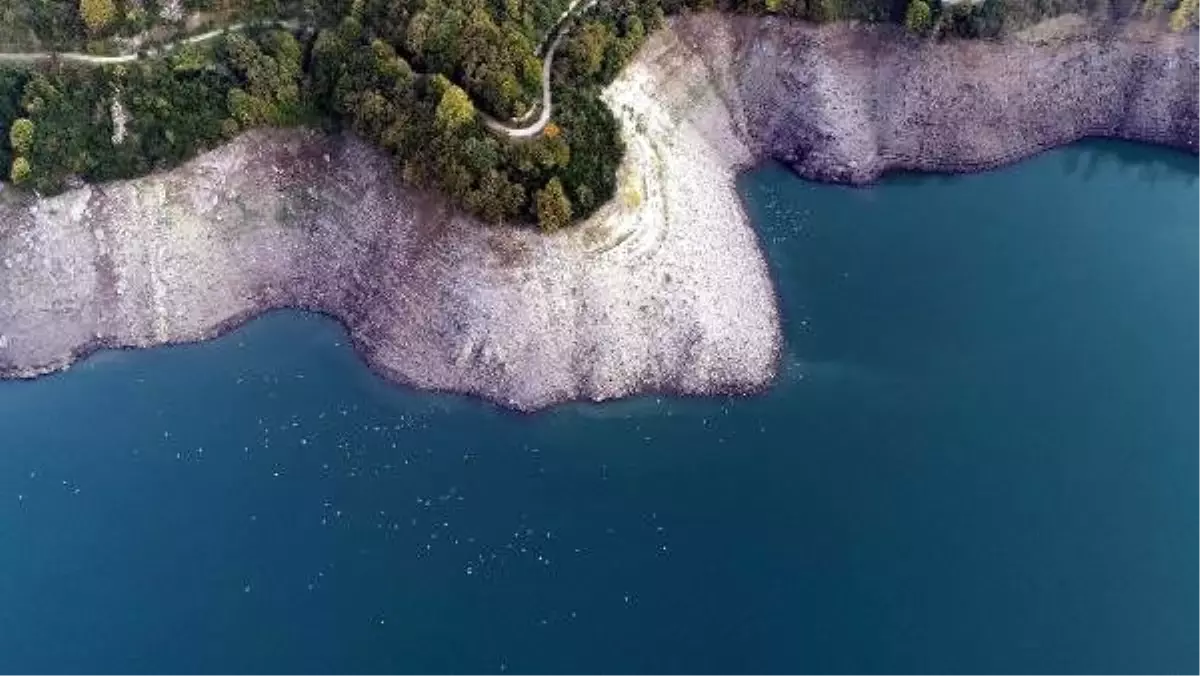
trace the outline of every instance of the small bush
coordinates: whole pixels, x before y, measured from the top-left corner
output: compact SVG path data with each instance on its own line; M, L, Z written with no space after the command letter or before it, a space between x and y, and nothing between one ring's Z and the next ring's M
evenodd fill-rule
M930 7L925 0L911 0L906 11L905 22L908 29L913 32L919 34L923 34L927 32L931 26L932 22L932 13Z

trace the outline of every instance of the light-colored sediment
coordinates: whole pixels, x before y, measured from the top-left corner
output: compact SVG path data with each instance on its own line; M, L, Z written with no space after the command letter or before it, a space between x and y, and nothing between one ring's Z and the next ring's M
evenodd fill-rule
M889 27L811 26L774 20L698 15L677 20L654 37L605 96L624 124L629 150L617 198L584 225L554 236L473 222L400 185L384 157L356 141L304 132L256 131L175 170L141 179L89 187L35 202L7 191L0 203L0 376L32 376L63 367L98 346L141 346L206 338L270 308L291 306L322 310L343 320L363 357L383 374L415 386L477 394L522 410L571 399L604 399L648 390L701 393L755 390L771 382L780 348L779 319L766 265L733 186L736 172L767 156L786 161L807 177L865 182L890 169L961 171L989 167L1089 135L1115 136L1196 149L1196 35L1170 35L1140 24L1099 31L1086 24L1043 28L1003 43L919 42Z
M652 123L650 127L630 125L628 161L622 171L623 196L578 228L549 237L526 228L491 227L455 214L400 184L385 157L360 142L308 132L256 131L177 169L145 178L88 187L48 199L0 206L0 375L31 376L64 367L88 349L104 346L142 346L207 338L269 308L292 306L324 311L344 321L360 353L380 372L417 387L473 393L522 410L574 399L605 399L648 390L692 393L744 391L762 387L773 376L780 340L778 317L766 265L735 193L733 168L686 125L673 124L634 88L615 88L613 104Z
M1061 16L999 42L972 40L939 41L914 38L899 27L840 24L821 26L770 18L723 17L703 14L683 17L652 39L638 60L670 89L660 94L667 101L679 99L673 89L695 86L697 68L725 106L722 112L707 106L682 112L681 117L695 121L702 134L722 145L727 137L722 119L715 133L707 133L704 120L731 118L741 144L756 158L771 158L787 163L805 178L864 184L891 170L965 172L994 167L1086 137L1113 137L1197 150L1197 32L1170 33L1160 24L1137 22L1099 25L1077 16Z

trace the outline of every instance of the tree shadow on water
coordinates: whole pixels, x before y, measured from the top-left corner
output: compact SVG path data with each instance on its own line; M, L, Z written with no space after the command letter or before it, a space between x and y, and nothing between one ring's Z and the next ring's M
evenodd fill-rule
M1198 177L1197 155L1180 150L1149 144L1112 140L1091 140L1062 149L1062 165L1068 175L1080 174L1085 180L1092 180L1105 165L1115 164L1122 175L1154 185L1164 180L1170 182L1181 181L1189 185L1195 185Z

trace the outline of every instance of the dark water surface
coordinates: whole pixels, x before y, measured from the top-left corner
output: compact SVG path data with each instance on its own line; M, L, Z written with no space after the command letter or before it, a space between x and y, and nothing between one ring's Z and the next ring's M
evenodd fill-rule
M807 184L774 167L748 175L741 185L770 256L782 300L788 344L781 382L767 395L749 399L641 399L521 417L473 400L394 388L370 374L348 347L341 326L321 316L276 312L214 343L97 355L60 376L0 384L0 671L970 671L1195 672L1198 666L1198 220L1195 158L1129 145L1088 142L998 172L966 177L897 177L867 191Z

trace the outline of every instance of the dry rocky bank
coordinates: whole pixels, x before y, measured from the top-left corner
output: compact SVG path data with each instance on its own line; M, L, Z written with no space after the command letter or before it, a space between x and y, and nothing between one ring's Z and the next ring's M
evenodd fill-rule
M547 237L523 229L485 226L445 209L436 199L401 186L385 158L357 141L300 131L256 131L172 171L130 181L91 186L44 200L0 193L0 377L30 377L62 368L95 347L148 345L204 339L274 307L301 307L327 312L345 323L359 352L379 373L418 387L471 393L525 411L572 399L605 399L645 391L699 393L755 391L773 379L780 349L779 317L765 261L734 189L736 172L766 156L786 161L807 177L862 183L889 169L960 171L989 167L1091 134L1150 141L1197 150L1197 36L1169 35L1140 24L1100 31L1083 24L1060 24L999 43L923 43L887 27L811 26L774 20L698 15L679 19L653 38L605 96L625 127L629 149L617 199L575 230Z
M639 63L665 82L672 82L672 70L687 73L700 67L720 98L738 136L754 158L768 157L787 163L805 178L854 183L871 182L888 170L964 172L994 167L1085 137L1111 137L1162 144L1197 152L1197 33L1169 34L1162 25L1139 22L1100 26L1071 15L1048 21L1001 41L936 41L915 39L896 26L836 25L821 27L775 19L697 15L675 21L670 32L658 37L639 58Z

